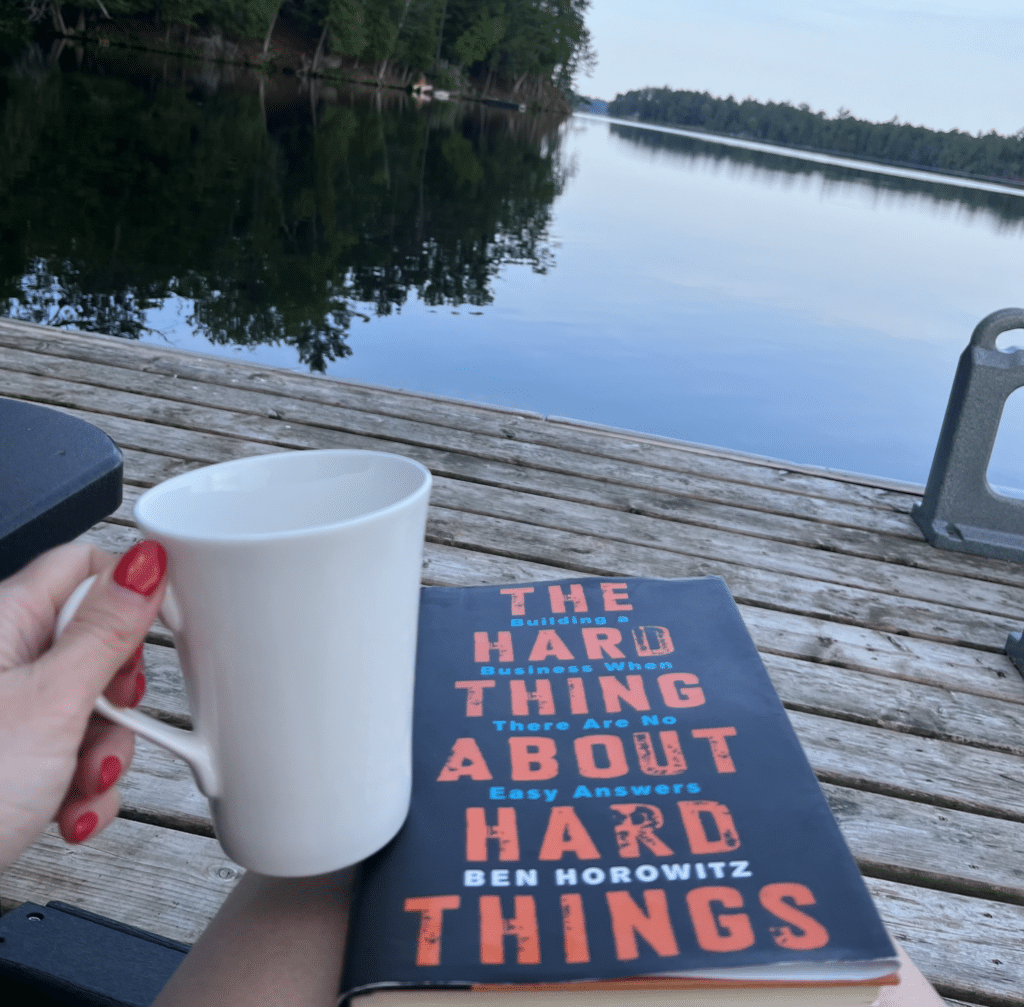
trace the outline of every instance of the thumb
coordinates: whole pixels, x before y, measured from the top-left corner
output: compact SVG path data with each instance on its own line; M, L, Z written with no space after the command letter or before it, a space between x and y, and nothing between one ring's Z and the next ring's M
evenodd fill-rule
M37 672L43 680L57 688L62 695L79 702L89 709L118 669L130 658L142 642L159 609L164 593L164 577L167 561L163 546L148 540L139 543L126 552L113 570L100 573L63 633L36 663Z

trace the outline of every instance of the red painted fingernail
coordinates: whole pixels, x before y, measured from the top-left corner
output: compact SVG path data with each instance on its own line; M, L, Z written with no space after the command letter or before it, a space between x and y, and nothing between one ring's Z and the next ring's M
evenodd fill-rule
M132 708L137 707L140 703L144 696L146 691L146 682L144 674L140 673L137 679L132 699L128 705Z
M122 770L122 765L120 760L115 756L111 755L102 760L100 771L100 793L106 792L117 780L121 774Z
M134 669L143 656L143 644L140 644L139 646L129 659L121 666L115 674L115 677L126 675Z
M73 825L72 832L72 843L81 843L94 831L98 823L98 817L95 813L90 811L80 816Z
M146 539L132 547L120 560L114 572L113 579L119 585L148 598L157 590L165 572L167 563L165 550L159 543Z

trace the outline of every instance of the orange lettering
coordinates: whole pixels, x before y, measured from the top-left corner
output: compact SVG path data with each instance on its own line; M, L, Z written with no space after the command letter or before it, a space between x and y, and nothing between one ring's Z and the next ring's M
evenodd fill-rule
M814 905L816 901L810 890L804 885L797 883L776 883L766 885L760 890L759 899L762 906L769 912L792 926L774 926L769 928L775 944L786 949L801 950L815 949L825 946L829 940L829 933L819 922L794 907Z
M633 734L634 745L636 749L641 770L646 775L658 776L677 775L685 771L687 767L676 730L658 732L665 757L665 764L659 764L650 733L646 732L637 732Z
M533 587L521 587L517 588L503 588L499 591L502 595L511 595L511 616L520 616L525 615L525 595L535 592Z
M555 715L555 707L550 682L544 679L535 680L535 686L534 690L528 690L525 682L520 680L514 680L510 682L511 703L512 714L518 716L529 716L529 702L534 700L537 704L537 716Z
M739 847L740 843L733 819L727 807L717 802L709 801L679 801L678 805L689 845L694 855L699 855L731 851ZM712 839L706 830L704 816L709 816L718 834L718 839Z
M623 582L615 583L603 581L600 585L602 593L605 611L625 611L632 610L633 606L628 603L628 597L626 593L627 585Z
M573 656L565 644L560 638L555 630L545 629L538 631L537 637L529 656L529 661L542 661L550 657L559 660L573 660Z
M666 627L656 626L640 626L632 629L632 634L637 655L642 657L659 656L673 652L674 648L669 631ZM653 635L653 645L650 639Z
M684 673L669 673L658 677L657 682L666 706L673 708L685 708L703 705L706 700L702 688L686 689L679 688L682 685L696 686L700 680L695 675Z
M639 843L643 843L654 856L673 856L673 851L656 835L655 830L664 825L664 815L658 807L650 804L611 804L611 809L621 815L622 819L615 826L615 835L621 858L636 858L640 856Z
M665 892L661 889L648 889L643 892L644 908L640 907L627 891L607 891L606 898L610 912L617 959L630 960L640 957L636 937L640 936L662 957L676 956L679 952L677 942L669 915Z
M565 853L574 853L579 860L587 860L600 859L600 855L589 834L571 806L556 806L551 809L549 820L538 857L541 860L560 860Z
M437 782L452 782L466 776L474 780L489 780L493 778L475 740L471 737L457 739L453 745L451 753L445 765L437 778Z
M587 602L581 584L571 584L569 594L564 594L560 586L550 584L548 588L551 605L551 612L556 613L564 613L566 602L572 604L575 613L588 612Z
M405 912L419 912L421 916L417 943L416 966L435 966L440 964L441 954L441 939L444 911L458 909L460 905L460 895L405 898L404 907Z
M466 860L475 862L488 861L487 840L496 840L498 844L498 861L517 861L520 857L516 815L515 809L510 807L498 807L497 812L497 823L494 827L487 824L485 809L480 807L466 807Z
M562 894L560 900L563 931L564 953L566 964L590 962L589 947L581 895L577 893Z
M621 712L620 700L623 700L636 710L650 710L650 705L645 693L642 675L626 675L627 684L623 685L616 676L598 676L603 696L606 712Z
M474 635L474 661L483 663L491 660L490 653L494 650L498 651L498 661L514 661L512 637L510 631L499 631L495 642L491 641L487 633L483 631L476 631Z
M508 738L511 767L511 779L516 781L547 780L558 775L558 763L556 757L556 743L552 738Z
M629 771L622 740L616 735L587 735L575 739L574 744L577 764L580 775L589 778L606 779L625 775ZM608 764L602 767L596 764L594 748L601 748Z
M573 714L588 714L589 710L583 681L579 679L568 679L567 683L570 699L570 712Z
M617 646L621 641L622 635L618 629L608 629L585 627L581 630L586 650L587 657L595 660L600 659L603 655L613 658L622 658L626 656Z
M541 960L535 901L532 895L516 895L514 899L515 913L512 918L503 918L500 896L486 895L479 898L480 924L480 962L487 964L504 964L504 937L513 935L517 940L517 964L539 964Z
M483 690L487 688L493 688L495 684L493 681L479 681L469 680L467 681L456 681L453 685L457 688L463 688L467 690L466 699L466 717L481 717L483 713Z
M752 946L755 940L749 918L745 913L716 913L712 906L716 903L727 909L740 909L743 905L742 894L734 888L722 886L708 886L693 889L687 893L686 899L698 944L704 950L722 952L741 950Z
M732 727L697 729L691 731L691 735L695 738L707 738L717 773L733 773L737 771L731 756L728 744L725 739L736 735L736 729Z

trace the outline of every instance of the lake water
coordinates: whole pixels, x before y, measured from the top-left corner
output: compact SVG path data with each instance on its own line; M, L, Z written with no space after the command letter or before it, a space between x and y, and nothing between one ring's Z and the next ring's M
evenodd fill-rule
M25 236L23 259L7 266L8 313L50 322L65 290L62 323L125 333L153 342L301 369L319 361L330 376L539 411L819 465L921 482L926 479L958 356L979 319L995 309L1024 303L1024 193L988 191L804 160L580 115L561 123L470 108L374 108L369 99L335 92L260 104L251 84L235 92L151 83L137 81L121 81L118 96L153 121L158 91L169 103L163 127L191 140L195 162L220 165L189 195L170 151L161 188L160 161L147 147L130 179L107 181L111 227L97 241L110 265L63 267L55 244L63 227L79 252L100 226L52 223L53 237L44 249ZM1011 398L989 473L993 483L1024 488L1024 394ZM60 81L38 85L60 90L70 118L100 85L66 69ZM202 125L213 114L237 130L242 151L222 164ZM204 215L199 236L184 235L181 214ZM123 122L110 145L140 144ZM7 172L10 195L29 185Z

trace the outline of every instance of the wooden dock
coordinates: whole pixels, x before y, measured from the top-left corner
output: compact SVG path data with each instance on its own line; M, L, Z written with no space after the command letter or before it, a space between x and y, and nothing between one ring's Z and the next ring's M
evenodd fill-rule
M1008 632L1024 627L1024 566L934 550L908 516L921 487L817 469L543 416L351 384L258 366L0 320L0 394L54 406L104 428L125 452L125 500L120 510L85 537L117 553L136 541L131 506L145 488L194 466L283 449L362 447L404 453L426 464L435 476L424 571L427 584L477 584L584 575L676 577L717 574L728 582L888 927L950 1003L1024 1006L1024 681L1002 651ZM67 847L52 830L0 878L2 907L57 898L183 941L193 941L239 876L213 839L206 807L183 764L140 740L135 762L122 785L123 817L82 848ZM157 627L145 647L149 688L142 708L175 724L188 725L187 710L169 637Z

